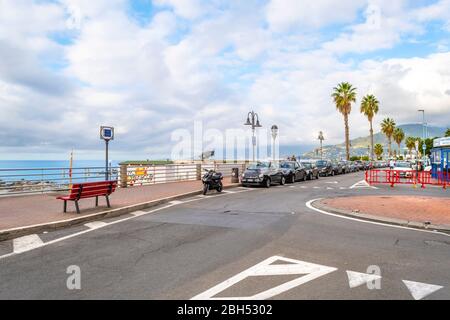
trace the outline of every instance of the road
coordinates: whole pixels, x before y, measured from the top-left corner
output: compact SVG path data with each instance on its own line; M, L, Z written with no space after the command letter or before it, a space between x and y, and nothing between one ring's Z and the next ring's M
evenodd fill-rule
M306 207L308 201L329 196L397 194L447 196L449 192L438 188L418 189L403 187L373 189L357 183L363 179L362 172L270 188L236 188L219 195L197 196L143 212L91 224L38 235L28 245L38 242L40 247L22 253L10 254L17 244L12 241L0 243L0 299L183 299L217 297L254 297L268 299L450 299L450 237L440 234L373 224L326 215ZM66 283L68 276L67 267L77 265L81 273L81 290L68 290ZM378 268L380 277L373 274Z

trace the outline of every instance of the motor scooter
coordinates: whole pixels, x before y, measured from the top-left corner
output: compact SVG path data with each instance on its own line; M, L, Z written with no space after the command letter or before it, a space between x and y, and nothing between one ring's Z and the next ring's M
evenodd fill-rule
M206 172L202 179L203 185L203 195L206 195L207 192L214 189L218 191L218 192L222 192L223 188L223 184L222 183L223 177L222 173L211 170L203 169L208 172Z

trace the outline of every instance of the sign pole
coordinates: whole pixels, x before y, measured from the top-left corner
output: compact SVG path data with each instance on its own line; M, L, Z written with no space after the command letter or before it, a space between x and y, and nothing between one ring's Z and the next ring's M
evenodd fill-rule
M106 170L105 173L105 181L108 181L109 179L109 169L108 156L108 152L109 140L105 140L105 160L106 158L105 165Z

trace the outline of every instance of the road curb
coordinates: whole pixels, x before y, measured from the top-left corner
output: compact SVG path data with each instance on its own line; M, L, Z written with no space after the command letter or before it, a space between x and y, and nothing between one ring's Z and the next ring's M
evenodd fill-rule
M202 194L202 190L198 190L159 199L135 204L128 206L96 213L75 218L64 220L55 221L48 223L38 224L8 229L0 230L0 241L8 240L27 235L39 233L46 231L51 231L77 225L92 221L120 216L136 211L153 207L172 201L182 199L188 197ZM229 189L238 187L242 185L240 184L225 185L222 189Z
M359 213L337 208L330 207L321 203L321 201L326 199L319 199L311 202L311 206L317 209L325 211L331 213L358 219L374 222L376 222L405 227L430 231L436 231L444 233L450 234L450 226L446 225L439 225L427 224L415 221L412 221L394 218L384 217L363 213Z

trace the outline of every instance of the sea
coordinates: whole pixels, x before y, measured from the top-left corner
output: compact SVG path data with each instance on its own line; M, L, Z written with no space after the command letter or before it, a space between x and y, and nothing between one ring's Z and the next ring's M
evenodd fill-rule
M69 174L70 160L0 160L0 182L25 181L49 181L61 183L69 183ZM73 160L72 169L72 180L85 181L100 179L105 175L105 160ZM111 168L117 168L120 161L110 160L109 164ZM113 171L117 174L117 170Z

